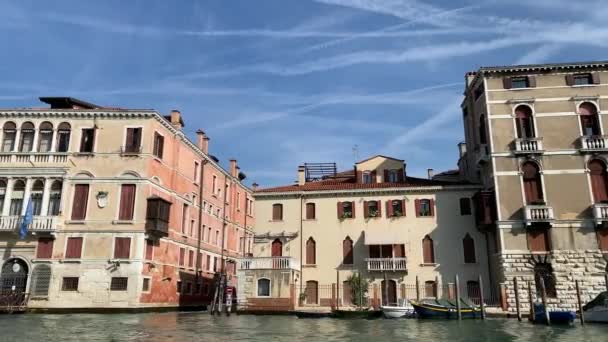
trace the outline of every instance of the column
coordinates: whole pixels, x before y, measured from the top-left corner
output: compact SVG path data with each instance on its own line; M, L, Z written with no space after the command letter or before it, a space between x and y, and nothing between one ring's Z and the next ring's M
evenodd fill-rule
M42 200L41 207L41 216L47 216L48 214L48 209L50 196L51 184L55 181L51 178L46 177L44 183L44 187Z
M5 196L5 200L2 208L0 209L2 210L1 215L4 216L8 216L10 208L10 206L12 195L12 191L14 182L14 178L8 178L7 181L7 187Z
M31 152L38 152L38 141L40 137L40 134L39 129L34 128L34 136L32 144L32 148Z
M65 216L64 214L67 208L65 208L65 203L69 203L67 202L66 201L66 197L68 193L67 188L68 190L68 185L67 178L63 178L61 179L62 183L62 187L60 201L60 205L59 211L60 215ZM90 192L89 196L93 195Z
M21 216L24 216L30 199L31 193L31 188L33 184L33 179L30 177L26 177L26 182L24 194Z
M15 137L15 139L13 148L13 152L18 152L19 150L20 141L21 135L21 131L18 127L16 130Z
M56 148L57 140L58 131L57 129L53 129L53 133L52 138L50 152L52 153L56 152Z

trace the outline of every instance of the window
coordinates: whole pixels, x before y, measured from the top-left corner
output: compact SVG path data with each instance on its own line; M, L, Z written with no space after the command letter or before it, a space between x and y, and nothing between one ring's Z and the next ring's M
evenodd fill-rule
M257 280L257 296L260 297L270 297L270 280L266 278L262 278Z
M207 270L209 271L213 270L211 268L212 265L211 264L211 257L212 256L208 255L207 254L206 259Z
M216 230L215 235L215 245L219 245L219 232L220 231Z
M124 221L129 221L133 220L134 215L134 211L135 199L136 188L135 184L123 184L121 187L121 192L119 212L119 220Z
M156 131L154 135L153 155L158 158L161 159L163 158L164 148L164 137L158 133Z
M127 291L128 287L128 278L126 277L112 277L111 280L110 287L110 291Z
M475 100L480 99L478 98L482 96L485 91L484 85L482 84L476 88L474 92L474 96Z
M68 237L67 242L65 257L67 259L77 259L81 258L83 239L82 237Z
M32 296L40 297L44 297L48 296L52 272L50 266L45 264L40 264L35 266L32 273L30 289Z
M196 294L200 294L201 292L201 285L200 283L196 283L195 288L195 292Z
M372 201L365 201L364 204L364 217L367 218L372 218L379 217L381 216L380 205L380 201L374 200Z
M150 278L143 278L142 288L142 292L150 292Z
M190 225L189 234L190 236L194 236L195 230L195 220L193 219L190 220Z
M180 294L181 294L182 290L182 283L179 279L176 284L176 292Z
M140 151L141 140L142 132L142 128L138 127L139 128L127 128L127 132L126 137L124 152L129 153L139 153Z
M188 267L191 268L194 266L194 251L190 250L188 252Z
M372 173L370 172L364 172L362 176L362 183L366 184L370 184L373 183L372 178Z
M417 217L427 217L434 216L434 201L430 199L416 199L415 202Z
M471 207L471 202L470 198L460 198L459 203L460 201L460 214L463 216L472 214Z
M598 246L601 251L608 251L608 229L597 229Z
M463 240L464 262L467 263L476 263L475 245L474 242L473 238L467 233Z
M185 202L182 207L182 213L181 232L182 234L186 234L187 233L186 228L187 230L188 210L188 206Z
M308 220L312 220L316 219L316 216L315 203L306 203L306 219Z
M430 237L429 235L426 235L422 241L423 253L423 263L426 264L434 264L435 262L434 248L433 241Z
M480 117L479 122L479 128L478 126L479 132L479 140L480 144L487 144L486 124L485 114L484 116L483 113Z
M57 142L56 151L59 152L67 152L69 147L70 138L71 132L71 128L70 124L63 122L65 123L61 123L58 127L57 136Z
M522 166L523 175L524 191L526 200L526 204L544 204L543 198L543 194L541 176L539 172L539 169L537 164L533 162L525 162Z
M400 178L399 175L401 170L385 170L385 182L393 183L397 183L400 182Z
M61 181L55 180L51 185L49 198L48 215L51 216L55 216L59 215L60 211L61 198L62 194L62 187L63 185Z
M21 216L22 212L23 203L25 188L25 182L22 180L16 180L13 185L13 189L12 193L10 206L9 211L9 216Z
M584 74L577 74L573 76L574 78L574 84L572 85L586 85L593 84L593 82L592 75L588 73Z
M273 204L272 209L272 220L275 221L279 221L283 220L283 206L284 205L276 203L278 204Z
M529 84L528 77L512 77L511 80L511 88L528 88L529 86Z
M19 149L20 152L31 152L33 149L33 142L35 134L35 130L34 125L30 122L24 122L21 127L21 139Z
M0 179L0 215L4 204L6 193L7 188L7 184L5 180Z
M44 184L42 180L36 180L33 185L31 191L30 199L32 203L32 207L33 213L34 216L38 216L41 215L42 207L42 201L44 189Z
M391 200L387 202L388 212L388 216L391 217L400 217L405 216L405 200Z
M538 228L534 229L527 229L527 236L529 248L532 252L546 252L550 251L550 245L549 230L544 228Z
M184 248L180 248L179 255L179 266L181 266L183 267L185 263L185 250Z
M86 217L87 207L89 188L89 184L76 184L75 187L73 204L72 213L72 220L84 220Z
M211 242L212 236L212 229L210 226L208 229L207 240L205 240L209 243Z
M52 258L52 254L54 242L55 241L51 238L39 238L38 240L38 244L36 252L36 258L41 259L48 259Z
M311 237L307 240L306 245L306 264L311 265L315 265L316 263L316 244L315 240Z
M78 291L78 287L79 279L78 277L63 277L62 282L62 291Z
M547 263L537 263L534 267L534 272L536 288L537 296L538 297L542 296L541 278L544 283L545 290L547 297L552 298L557 298L556 283L551 264Z
M347 236L343 241L343 260L342 264L345 265L351 265L354 263L353 246L353 242L351 238Z
M49 122L43 122L39 127L39 138L37 149L38 152L50 152L53 138L53 125Z
M185 294L192 294L192 283L190 282L186 282Z
M193 178L195 183L198 183L199 179L198 175L199 173L199 162L195 161L194 164L194 169Z
M236 206L237 210L240 210L241 206L241 200L240 202L241 197L241 193L239 192L237 192L236 197Z
M146 239L145 254L145 259L147 260L151 260L153 259L154 247L154 241L150 239Z
M2 150L2 152L11 152L13 151L15 147L16 131L16 127L15 123L11 122L6 122L3 127Z
M535 137L533 117L532 116L532 111L530 107L525 105L519 105L515 110L515 116L517 133L517 137L521 139L533 138Z
M92 153L94 148L95 130L94 128L85 128L87 129L82 129L80 147L80 152L83 153Z
M582 132L583 136L595 136L600 135L600 128L597 108L593 103L585 102L580 105L578 110L579 114Z
M215 175L213 175L212 180L212 194L217 194L219 189L217 189L217 176Z
M402 253L403 257L405 252L400 250L396 250L395 246L403 246L401 245L395 245L385 244L383 245L369 245L369 254L370 258L393 258L393 252ZM402 247L398 247L399 249Z
M436 298L437 296L437 283L434 281L425 281L425 297L430 298Z
M598 159L590 161L587 168L590 170L590 175L591 185L594 201L596 203L608 203L608 178L606 168L606 164Z
M117 259L129 259L130 257L130 252L131 238L127 237L117 237L115 238L114 249L114 258Z
M338 202L338 219L354 218L355 216L355 212L354 208L355 208L354 202Z

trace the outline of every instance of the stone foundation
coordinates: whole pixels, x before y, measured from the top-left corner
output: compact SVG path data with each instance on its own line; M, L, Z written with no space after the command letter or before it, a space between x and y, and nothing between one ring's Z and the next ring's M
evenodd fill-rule
M520 308L523 314L529 312L529 302L528 281L531 285L533 301L541 302L540 296L537 298L534 280L534 267L536 263L542 262L551 263L555 280L556 298L547 298L549 308L574 310L578 309L575 281L578 280L581 293L581 298L583 305L592 299L601 292L606 290L605 278L608 255L604 255L598 250L556 250L546 254L503 254L499 256L500 273L506 289L508 311L516 312L516 304L513 278L517 278L519 289Z

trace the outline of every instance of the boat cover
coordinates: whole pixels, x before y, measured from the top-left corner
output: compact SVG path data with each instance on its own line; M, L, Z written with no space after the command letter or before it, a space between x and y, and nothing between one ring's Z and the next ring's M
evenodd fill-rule
M604 306L608 307L608 291L600 293L595 299L583 306L583 310L586 311L595 307L601 306L605 307Z

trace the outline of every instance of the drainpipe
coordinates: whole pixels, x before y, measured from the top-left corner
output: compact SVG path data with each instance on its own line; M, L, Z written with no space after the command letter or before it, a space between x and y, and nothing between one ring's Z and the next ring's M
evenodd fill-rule
M199 178L199 202L198 225L198 232L196 261L195 272L195 284L198 284L200 279L199 273L200 271L199 266L202 262L200 253L201 247L201 238L204 233L202 228L203 206L203 195L204 167L207 163L207 160L203 158L201 162L201 166ZM202 285L201 287L201 294L202 292Z
M300 249L300 294L302 293L303 279L303 268L302 266L304 261L303 258L303 217L303 195L301 192L300 197Z

